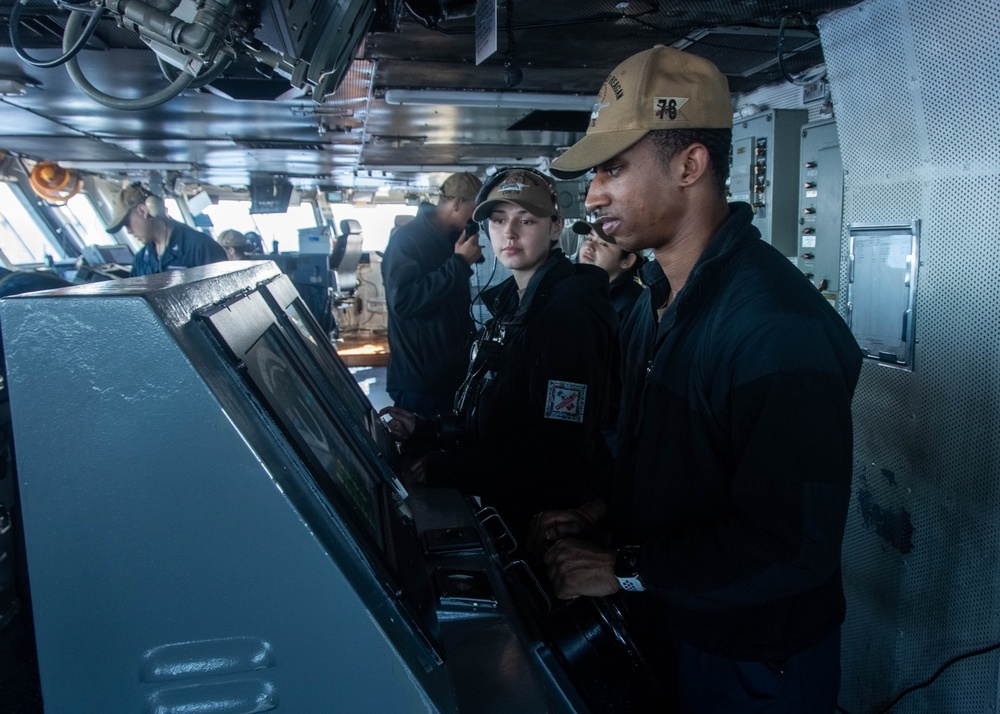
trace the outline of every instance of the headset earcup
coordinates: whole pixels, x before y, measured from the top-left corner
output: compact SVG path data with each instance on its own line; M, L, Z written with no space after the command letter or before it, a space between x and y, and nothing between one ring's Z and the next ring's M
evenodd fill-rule
M164 202L162 198L156 195L150 194L145 198L145 204L150 215L157 218L164 217L166 214L166 210Z
M477 206L485 201L493 189L500 181L508 170L509 169L500 169L481 186L474 200L474 205Z
M475 208L485 201L495 186L499 184L503 177L506 173L508 169L501 169L488 179L480 188L474 200ZM480 232L489 240L489 218L479 221Z

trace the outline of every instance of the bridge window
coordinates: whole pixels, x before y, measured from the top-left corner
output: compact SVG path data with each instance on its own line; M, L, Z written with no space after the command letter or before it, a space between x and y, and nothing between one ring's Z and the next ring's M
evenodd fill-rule
M73 230L86 245L109 245L117 242L107 233L105 224L97 212L91 199L84 194L80 193L70 198L66 204L57 207L61 220Z
M313 204L303 201L299 206L291 206L286 213L266 214L249 214L251 201L220 200L217 204L206 207L203 212L211 218L216 235L222 231L231 228L242 232L255 231L261 236L265 252L271 252L272 241L277 241L279 252L298 252L298 229L317 226L316 215Z
M53 245L28 211L21 198L9 184L0 181L0 249L8 262L13 265L43 263L47 254L61 260L65 256L61 249Z

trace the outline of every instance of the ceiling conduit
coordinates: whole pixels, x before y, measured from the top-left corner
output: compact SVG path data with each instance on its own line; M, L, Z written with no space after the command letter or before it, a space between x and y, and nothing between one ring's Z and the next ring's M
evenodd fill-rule
M94 86L84 75L75 56L66 62L67 71L76 85L93 100L112 109L133 111L154 108L172 99L191 86L202 86L218 76L234 60L235 52L223 39L241 29L233 19L241 4L227 0L207 0L198 10L192 22L188 23L172 15L164 7L157 7L139 0L107 0L107 8L120 16L124 25L137 31L142 38L156 53L162 70L165 64L184 66L176 71L176 77L164 70L164 74L172 80L167 87L149 96L136 98L123 98L110 95ZM83 20L82 13L73 13L67 22L63 40L64 51L66 55L78 40Z

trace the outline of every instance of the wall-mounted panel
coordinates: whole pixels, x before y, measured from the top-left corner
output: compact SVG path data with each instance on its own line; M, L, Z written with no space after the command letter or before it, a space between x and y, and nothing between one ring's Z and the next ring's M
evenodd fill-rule
M731 200L749 202L755 209L753 224L760 230L762 238L788 257L797 255L797 194L795 187L798 177L799 153L799 129L809 116L805 110L771 110L737 121L733 128L732 166L730 181Z
M919 220L908 225L864 224L857 223L849 225L849 275L847 319L865 357L885 365L912 370L914 362L917 278L919 270Z
M801 132L799 175L799 237L798 264L802 271L836 307L842 261L843 185L843 170L835 120L827 120L803 126Z

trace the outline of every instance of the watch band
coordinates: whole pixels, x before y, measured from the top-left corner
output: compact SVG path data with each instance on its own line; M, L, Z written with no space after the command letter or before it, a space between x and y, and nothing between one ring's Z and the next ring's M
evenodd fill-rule
M642 583L638 576L627 577L617 576L617 578L622 589L629 592L640 592L645 591L645 587Z

